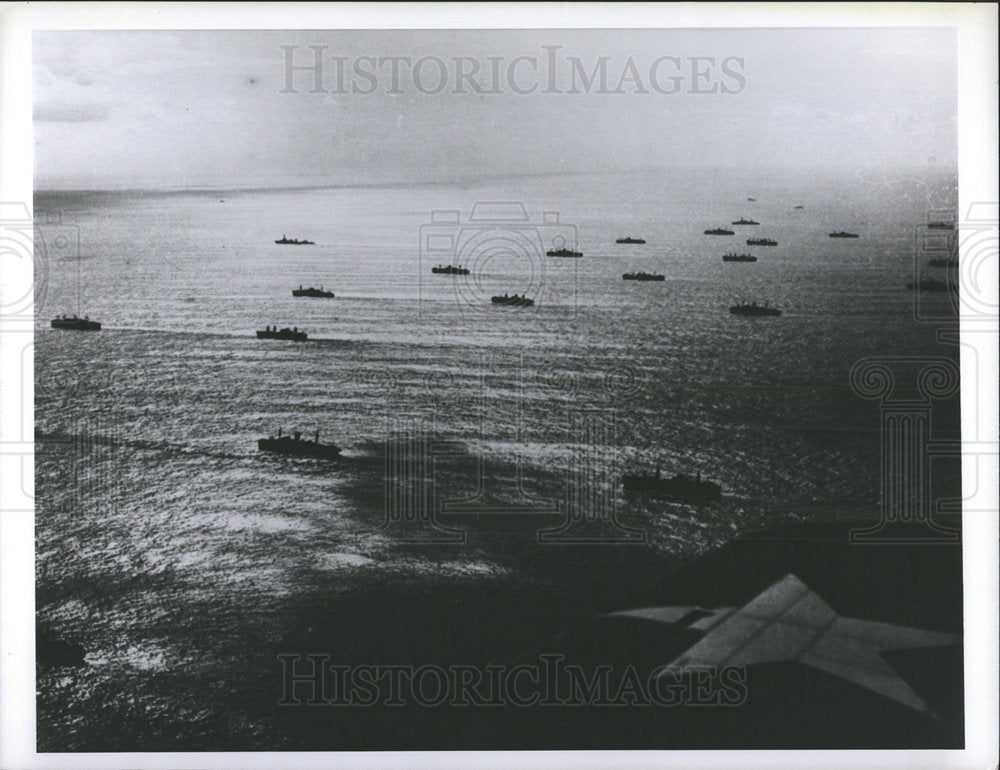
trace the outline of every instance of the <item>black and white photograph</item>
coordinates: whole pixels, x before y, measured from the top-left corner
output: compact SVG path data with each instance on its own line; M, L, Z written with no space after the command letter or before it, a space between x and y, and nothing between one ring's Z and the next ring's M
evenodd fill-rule
M163 13L82 3L0 9L0 30L9 40L3 87L0 345L3 356L3 766L244 767L266 756L287 766L488 766L560 766L796 766L934 767L995 767L997 754L997 304L996 8L974 4L724 4L469 6L162 4Z

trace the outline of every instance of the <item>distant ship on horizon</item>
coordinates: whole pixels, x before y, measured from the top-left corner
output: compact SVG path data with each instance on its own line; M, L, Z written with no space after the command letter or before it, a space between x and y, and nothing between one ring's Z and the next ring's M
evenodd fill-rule
M258 451L263 451L289 455L328 459L338 458L342 449L332 444L320 444L319 439L319 429L316 430L314 440L304 439L297 430L292 436L283 436L280 428L277 437L258 439Z
M298 330L296 326L290 329L286 327L279 330L276 325L275 327L267 326L265 330L257 330L256 335L258 339L267 339L286 340L300 342L308 340L308 333Z
M644 492L665 494L677 497L703 499L717 499L721 497L722 490L721 485L710 481L702 480L700 472L694 477L681 474L677 474L670 478L662 478L658 467L655 475L641 474L633 474L623 475L622 480L623 487L625 492Z
M857 234L844 231L838 231L829 233L829 238L859 238L859 235Z
M430 269L433 274L460 275L469 275L469 269L461 266L454 266L450 265L446 266L439 265Z
M732 222L731 225L759 225L760 223L756 221L746 219L742 217L740 219Z
M521 307L534 305L534 300L525 296L520 296L517 294L509 295L505 293L503 296L493 296L491 299L492 304L496 305L513 306L517 306Z
M580 252L579 252L564 248L559 248L561 249L550 250L545 253L549 257L561 257L578 258L584 255Z
M285 245L315 245L314 242L308 240L288 239L287 236L283 235L282 238L274 241L276 244Z
M758 257L748 254L738 254L731 252L723 255L722 260L728 262L756 262Z
M311 287L305 290L300 283L299 289L292 289L292 295L296 297L334 298L335 294L332 292L323 290L322 286L318 289Z
M642 271L625 273L622 276L623 280L650 281L665 281L665 276L661 274L653 274Z
M716 228L712 229L704 230L704 234L713 235L726 235L730 236L735 234L734 231L724 228Z
M748 316L765 316L776 317L781 315L782 311L776 307L772 307L767 304L763 305L759 305L755 302L750 303L741 303L730 307L728 311L732 314Z
M61 315L51 321L51 328L58 329L88 331L100 331L102 327L100 322L89 320L89 317L79 318L75 315L71 316Z
M622 238L616 239L616 244L646 244L646 240L639 238L626 237Z
M767 246L777 246L778 242L775 240L764 238L752 238L747 240L746 245Z
M908 282L905 287L910 290L916 290L936 292L943 292L951 290L951 284L937 279L923 279L916 282Z

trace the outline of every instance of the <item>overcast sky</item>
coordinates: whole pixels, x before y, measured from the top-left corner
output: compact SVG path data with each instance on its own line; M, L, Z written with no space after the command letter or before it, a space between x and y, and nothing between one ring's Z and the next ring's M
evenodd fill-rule
M955 165L957 120L955 33L947 29L740 30L232 32L36 32L34 36L34 125L36 189L320 184L324 182L466 177L474 175L704 165L748 167L793 166ZM311 46L320 46L321 84L312 69L287 72L288 55L301 68L316 63Z

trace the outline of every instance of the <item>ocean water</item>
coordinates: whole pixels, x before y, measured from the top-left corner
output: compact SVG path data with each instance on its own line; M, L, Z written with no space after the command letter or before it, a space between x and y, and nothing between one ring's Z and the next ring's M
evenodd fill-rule
M667 576L672 568L742 534L795 521L840 517L876 519L880 513L879 404L852 391L849 372L860 359L873 356L958 357L936 334L955 314L951 292L918 296L904 287L916 270L931 278L917 242L929 212L957 208L956 181L949 174L755 173L708 170L520 177L453 183L343 186L331 188L37 193L35 220L52 215L36 236L36 597L39 622L86 649L86 666L38 669L38 750L130 750L337 748L345 738L335 728L318 735L275 705L282 692L278 653L333 653L348 662L458 662L517 659L581 616L627 606L630 596ZM658 467L666 474L699 472L723 485L723 499L702 504L623 494L617 476ZM337 462L260 455L255 441L280 429L319 433L345 450ZM49 319L63 312L86 314L104 324L100 334L50 330ZM308 330L307 344L256 340L254 331L272 323ZM743 300L776 304L781 318L739 318L727 308ZM935 403L935 431L957 431L958 398ZM959 487L959 468L935 465L934 491L945 496ZM494 307L488 298L508 291L535 297L533 308ZM742 216L761 222L726 238L703 235ZM336 299L292 298L299 284L332 289ZM543 250L565 243L585 253L582 259L546 258ZM664 273L663 283L623 282L630 269ZM468 265L469 277L431 275L432 264ZM721 262L729 250L754 252L755 264ZM746 237L774 237L778 247L747 247ZM313 246L276 245L282 235L315 241ZM854 241L826 237L841 228L861 235ZM646 239L646 245L615 245L626 234Z

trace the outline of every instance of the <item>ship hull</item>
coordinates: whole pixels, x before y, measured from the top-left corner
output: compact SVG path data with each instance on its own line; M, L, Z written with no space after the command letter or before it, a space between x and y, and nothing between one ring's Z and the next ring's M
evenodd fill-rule
M307 341L308 337L307 333L303 332L282 331L272 332L258 330L256 333L257 339L267 339L293 341L300 342Z
M100 322L78 319L53 319L50 326L55 329L67 330L90 331L99 331L102 327Z
M334 459L340 456L341 449L334 445L321 444L317 442L287 437L258 439L258 451L268 452L286 455L324 459Z

